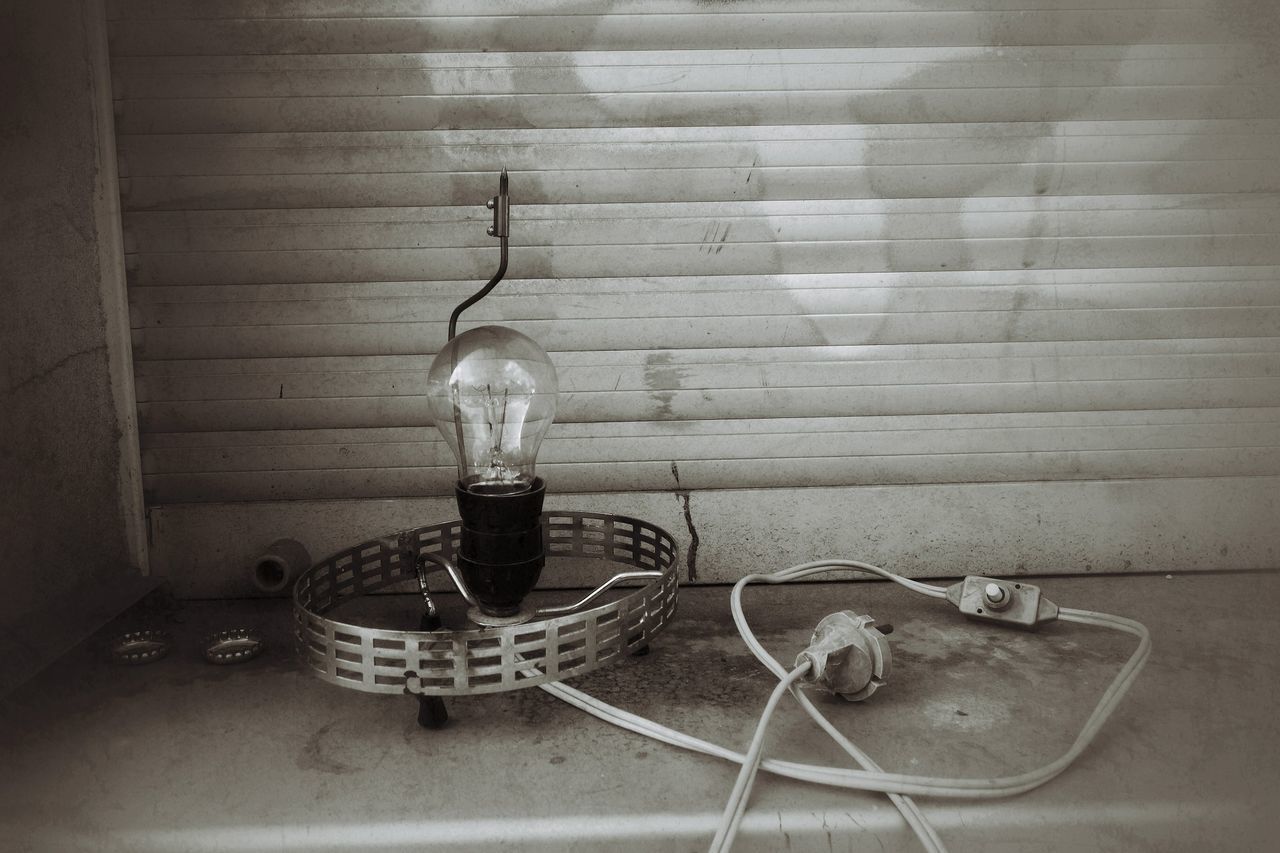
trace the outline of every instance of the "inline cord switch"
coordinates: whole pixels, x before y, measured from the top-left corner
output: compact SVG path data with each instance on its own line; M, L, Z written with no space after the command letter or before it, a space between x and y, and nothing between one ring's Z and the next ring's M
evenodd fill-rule
M1042 596L1040 588L1032 584L969 575L961 582L946 589L946 596L964 615L977 619L1002 623L1024 628L1034 628L1041 624L1058 619L1059 609L1055 603Z

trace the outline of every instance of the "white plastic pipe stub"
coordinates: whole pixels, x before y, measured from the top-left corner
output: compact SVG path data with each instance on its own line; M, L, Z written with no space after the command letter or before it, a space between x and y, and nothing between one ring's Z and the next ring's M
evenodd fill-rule
M261 592L268 594L278 594L288 589L293 579L311 566L311 559L308 551L299 541L288 538L282 538L274 541L256 558L252 561L250 568L250 578L253 586Z

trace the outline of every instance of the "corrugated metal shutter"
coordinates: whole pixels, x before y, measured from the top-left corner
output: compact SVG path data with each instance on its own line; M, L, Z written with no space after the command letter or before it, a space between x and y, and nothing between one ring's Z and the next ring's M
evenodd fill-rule
M447 495L455 475L447 449L431 431L422 390L451 307L491 274L497 254L483 206L503 165L513 172L512 260L508 280L463 323L503 321L543 342L561 371L562 407L538 467L556 492L1280 476L1280 113L1276 48L1255 5L1129 0L906 0L465 2L461 0L112 0L111 41L145 481L152 505Z

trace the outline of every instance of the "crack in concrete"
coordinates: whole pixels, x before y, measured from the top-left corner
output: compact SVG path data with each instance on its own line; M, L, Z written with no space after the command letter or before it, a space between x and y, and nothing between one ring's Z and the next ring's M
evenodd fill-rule
M74 352L64 357L48 367L9 386L6 393L11 394L16 392L43 380L75 359L87 355L106 350L107 344L101 344L87 349Z
M697 578L697 558L700 539L693 518L691 510L691 491L680 488L680 483L677 463L672 460L671 469L676 485L674 493L681 502L684 517L690 538L686 556L687 578L689 582L695 582Z

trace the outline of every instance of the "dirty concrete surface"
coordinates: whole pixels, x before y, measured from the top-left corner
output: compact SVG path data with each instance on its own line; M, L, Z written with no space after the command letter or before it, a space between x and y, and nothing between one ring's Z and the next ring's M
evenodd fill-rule
M4 702L0 827L23 850L363 850L367 849L532 850L699 850L709 841L737 768L609 727L536 689L447 701L452 721L438 733L419 729L412 698L363 694L325 684L301 670L291 650L287 601L159 602L151 599L84 644ZM1076 765L1043 788L1016 798L977 804L925 799L920 802L952 850L1251 850L1278 822L1266 803L1280 778L1280 735L1275 718L1280 575L1252 573L1231 575L1044 578L1044 593L1062 605L1106 610L1139 619L1151 627L1154 653L1132 691ZM891 682L865 704L819 696L819 707L888 770L948 776L1006 775L1038 768L1063 752L1134 645L1127 634L1057 623L1032 634L966 620L947 606L880 581L747 589L747 616L766 647L786 662L803 648L818 619L846 607L894 624ZM774 681L744 648L728 614L727 587L683 589L678 614L646 655L571 681L574 686L627 710L716 743L744 749ZM919 845L886 798L761 776L736 847L741 850L915 850ZM767 755L800 761L845 765L839 750L788 700L771 725ZM173 652L152 666L118 667L104 661L109 632L144 624L163 626L176 638ZM240 667L212 667L199 659L200 637L234 623L262 629L269 649ZM367 598L365 618L409 626L417 619L415 596Z

